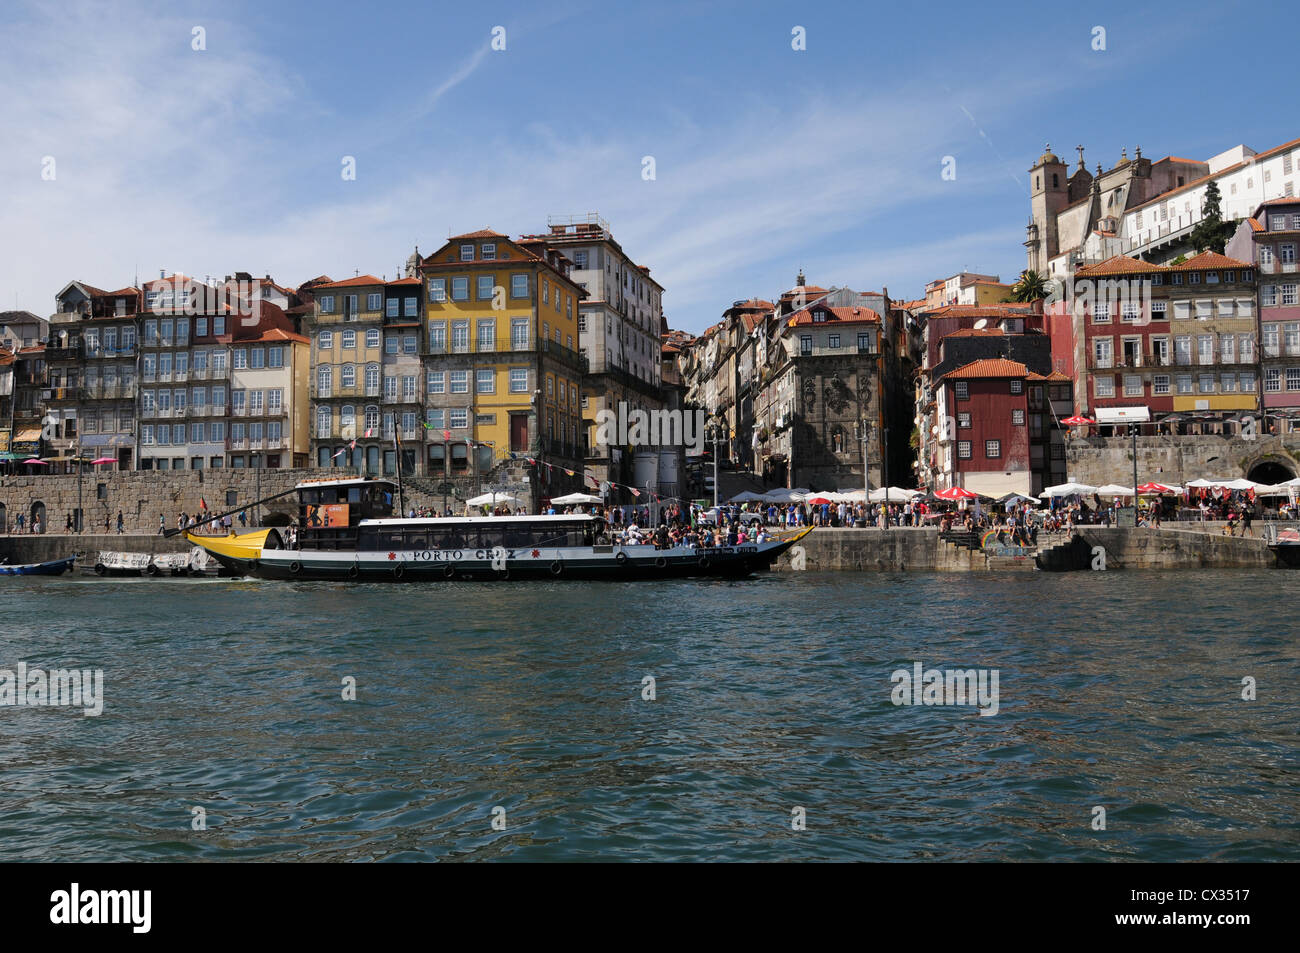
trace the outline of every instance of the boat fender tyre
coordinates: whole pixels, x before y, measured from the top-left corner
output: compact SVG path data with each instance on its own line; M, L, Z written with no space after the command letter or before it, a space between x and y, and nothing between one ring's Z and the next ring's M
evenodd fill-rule
M347 574L349 579L357 579L360 573L358 564L354 563L348 568Z
M105 565L101 563L97 563L94 567L94 570L97 575L102 576L106 575L107 569Z
M699 558L698 563L699 568L708 568L711 562L709 556L704 555Z
M660 556L655 561L655 566L659 569L663 569L667 567L668 563L667 558Z
M293 575L297 575L302 571L302 566L300 562L295 560L290 563L287 570Z
M456 571L453 565L448 564L444 566L443 573L444 578L450 579L454 576Z
M398 563L393 570L394 579L400 580L405 576L405 567L404 563Z
M155 577L159 576L161 571L156 564L151 563L147 568L147 573L151 576Z
M560 576L563 571L563 566L561 561L557 559L550 564L550 571L553 576Z
M615 557L615 561L621 566L626 566L628 559L626 553L620 551Z

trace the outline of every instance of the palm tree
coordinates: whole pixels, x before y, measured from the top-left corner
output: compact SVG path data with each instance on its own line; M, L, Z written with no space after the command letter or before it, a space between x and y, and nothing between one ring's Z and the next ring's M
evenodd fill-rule
M1028 269L1020 273L1018 280L1012 287L1010 297L1013 302L1029 302L1041 300L1047 297L1049 290L1047 279L1034 270Z

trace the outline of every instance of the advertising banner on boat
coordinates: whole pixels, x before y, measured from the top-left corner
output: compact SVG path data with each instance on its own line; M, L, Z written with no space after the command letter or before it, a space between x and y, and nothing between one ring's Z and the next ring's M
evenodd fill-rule
M308 525L312 527L322 527L347 526L349 522L349 504L339 504L309 505L307 509L308 517Z

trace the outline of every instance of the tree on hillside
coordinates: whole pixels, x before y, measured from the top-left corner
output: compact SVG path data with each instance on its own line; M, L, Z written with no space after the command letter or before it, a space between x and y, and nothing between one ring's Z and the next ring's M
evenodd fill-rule
M1202 219L1195 227L1190 236L1190 240L1198 252L1211 251L1222 253L1235 228L1233 223L1223 221L1221 210L1221 194L1216 182L1211 181L1207 188L1202 210Z
M1012 301L1026 303L1041 300L1047 297L1049 289L1047 279L1032 269L1028 269L1021 272L1017 281L1012 287L1010 297Z

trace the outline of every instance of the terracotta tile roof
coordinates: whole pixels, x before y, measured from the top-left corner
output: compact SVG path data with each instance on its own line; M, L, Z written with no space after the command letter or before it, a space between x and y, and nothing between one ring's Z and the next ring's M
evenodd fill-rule
M1122 255L1116 255L1101 262L1079 268L1076 272L1076 277L1086 277L1096 275L1136 274L1143 273L1162 273L1168 270L1167 266L1159 265Z
M313 290L320 289L326 289L367 286L376 286L386 284L382 280L372 275L362 275L353 278L319 285Z
M455 241L465 239L500 238L505 239L509 236L494 231L490 229L483 229L472 232L453 236L447 241Z
M244 343L245 340L258 341L284 341L310 344L309 339L304 336L278 328L271 328L258 336L250 339L240 339L240 343Z
M815 324L880 323L882 318L875 310L862 307L831 307L816 305L811 309L805 308L793 313L788 320L787 327L810 326ZM825 312L829 315L826 321L814 322L813 312Z
M945 338L956 337L997 336L1006 334L1001 328L987 328L979 329L972 328L956 330L944 336Z
M29 354L44 353L46 345L43 343L39 344L20 348L18 352L20 354Z
M1001 358L992 358L977 360L947 373L941 379L952 378L956 379L991 378L1025 378L1028 373L1026 365L1021 363Z
M1030 372L1026 375L1026 379L1030 381L1053 382L1057 382L1066 383L1071 382L1071 378L1064 374L1058 371L1054 371L1046 376L1034 372Z
M1264 231L1263 227L1257 218L1253 217L1247 218L1247 222L1253 232L1257 232Z
M417 286L421 284L420 279L416 277L408 277L387 282L387 286L404 286L408 285Z
M828 289L813 285L803 285L797 286L782 294L782 299L802 293L806 295L818 295L828 293Z
M129 286L118 290L106 293L106 296L111 297L132 296L140 294L140 289Z
M1279 205L1287 205L1300 204L1300 196L1284 196L1262 202L1258 207L1261 208Z
M1190 270L1219 269L1248 269L1254 267L1251 263L1234 259L1213 251L1207 251L1199 254L1179 265L1169 266L1173 270L1183 271Z

